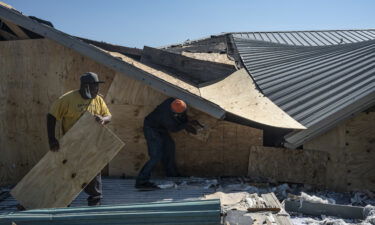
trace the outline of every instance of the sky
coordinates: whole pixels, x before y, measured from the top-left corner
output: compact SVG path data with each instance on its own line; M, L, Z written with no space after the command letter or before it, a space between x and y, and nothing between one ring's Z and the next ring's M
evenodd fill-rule
M159 47L183 42L187 40L194 40L226 32L263 31L327 30L338 29L368 29L375 28L375 0L188 0L132 0L4 0L0 0L12 6L26 15L33 16L52 22L55 28L72 35L123 46L140 48L144 46Z

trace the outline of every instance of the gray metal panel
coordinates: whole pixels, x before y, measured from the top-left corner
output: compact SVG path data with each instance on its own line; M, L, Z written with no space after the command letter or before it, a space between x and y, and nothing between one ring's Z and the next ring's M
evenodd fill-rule
M289 147L297 147L321 132L328 129L338 122L349 117L353 114L375 104L375 40L347 44L320 46L299 46L244 39L233 37L235 44L245 66L262 92L287 113L309 129L295 132L284 137ZM320 44L327 44L330 39L326 35L324 40L320 38ZM319 36L315 33L315 42ZM354 41L354 35L350 38ZM314 34L310 33L312 39Z
M74 37L48 26L42 24L16 11L4 7L0 5L0 18L5 19L36 33L55 41L88 57L114 70L127 75L145 84L170 96L181 98L196 108L205 112L217 118L222 118L226 112L217 105L198 96L188 92L161 79L116 58Z
M323 46L341 44L354 43L371 40L375 40L375 29L370 29L366 30L341 30L301 31L290 31L268 32L244 32L232 33L233 37L246 39L253 40L264 41L276 43L292 45L297 46Z

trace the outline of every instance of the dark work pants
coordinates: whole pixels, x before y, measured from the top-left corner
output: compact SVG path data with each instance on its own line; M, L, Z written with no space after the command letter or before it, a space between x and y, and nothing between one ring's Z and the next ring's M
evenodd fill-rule
M140 172L137 178L137 184L145 183L145 182L149 181L152 172L156 165L161 161L163 165L166 175L170 177L177 176L178 174L177 168L175 162L175 144L173 140L167 132L161 132L150 127L144 126L143 130L145 138L147 142L148 149L148 153L150 158L143 167Z
M89 203L91 202L95 202L99 201L102 197L102 186L101 175L100 173L84 188L84 192L89 195L88 199L87 199Z

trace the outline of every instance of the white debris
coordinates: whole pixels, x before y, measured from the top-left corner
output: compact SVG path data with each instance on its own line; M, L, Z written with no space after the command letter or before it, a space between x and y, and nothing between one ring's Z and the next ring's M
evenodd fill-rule
M308 195L307 193L303 192L302 191L300 197L301 206L304 200L305 201L315 203L322 203L326 204L331 203L329 204L334 204L337 202L334 199L328 198L323 199L323 198L313 195Z
M251 198L246 198L245 200L249 208L254 207L256 204L256 202Z
M342 219L329 217L324 217L324 215L322 219L317 218L299 217L292 218L292 220L293 224L298 225L358 225L358 223L353 223L350 221L346 221Z
M364 209L364 215L366 219L360 224L362 225L375 225L375 207L370 205L367 205Z
M319 222L318 224L321 225L348 225L348 223L347 223L342 219L335 219L331 218L328 218L324 219L325 220Z
M267 224L277 224L275 219L273 215L271 213L267 213L267 219L265 220L268 220Z
M162 189L177 188L177 185L173 182L165 182L167 183L159 184L158 187Z

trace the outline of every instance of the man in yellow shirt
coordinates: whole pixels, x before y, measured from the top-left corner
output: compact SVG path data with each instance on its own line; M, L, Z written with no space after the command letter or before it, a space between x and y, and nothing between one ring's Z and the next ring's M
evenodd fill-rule
M53 104L50 111L47 115L47 123L48 137L50 150L55 152L59 150L59 143L55 136L55 130L56 120L61 121L63 134L65 134L86 111L90 112L95 116L95 120L101 124L105 124L109 123L111 119L111 115L102 97L98 95L99 87L99 83L103 83L103 81L99 81L97 74L91 72L87 72L80 77L80 83L81 81L80 89L71 91L63 95L57 100ZM102 197L102 186L100 173L85 187L84 191L89 195L88 199L88 205L91 206L100 205L100 201Z

